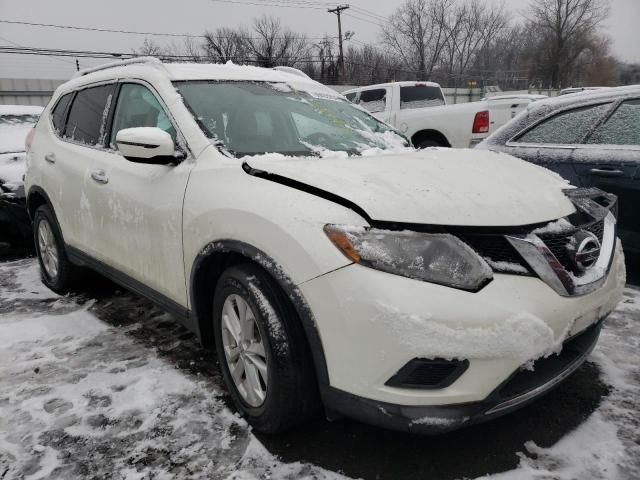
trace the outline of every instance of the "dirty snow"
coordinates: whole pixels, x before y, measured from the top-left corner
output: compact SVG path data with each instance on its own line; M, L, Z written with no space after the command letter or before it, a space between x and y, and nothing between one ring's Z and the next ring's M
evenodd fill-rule
M307 463L285 463L272 455L228 407L218 368L207 353L170 317L132 295L112 291L104 298L98 288L92 295L58 296L40 285L36 260L28 259L0 264L0 477L4 480L23 478L128 478L299 479L331 479L346 478ZM601 339L590 360L598 365L603 381L613 388L593 414L578 428L547 449L528 442L522 447L518 469L484 478L503 480L558 479L630 480L640 478L640 290L627 287L623 302L605 323ZM546 334L541 330L536 335L546 343ZM416 420L428 423L433 419Z
M4 480L50 478L195 478L237 479L278 478L338 479L342 476L308 464L282 462L268 452L252 434L246 423L227 408L218 373L204 377L195 370L194 364L207 365L209 353L198 348L171 317L149 306L143 311L134 296L119 294L120 307L81 296L61 297L50 292L39 284L36 260L28 259L0 264L0 477Z
M607 320L598 344L590 359L597 364L602 373L603 380L612 387L612 391L594 413L581 425L550 448L541 448L530 441L525 446L525 451L520 453L520 466L515 470L482 478L496 480L568 480L579 479L602 480L630 480L640 478L640 354L640 289L628 288L625 292L623 301Z

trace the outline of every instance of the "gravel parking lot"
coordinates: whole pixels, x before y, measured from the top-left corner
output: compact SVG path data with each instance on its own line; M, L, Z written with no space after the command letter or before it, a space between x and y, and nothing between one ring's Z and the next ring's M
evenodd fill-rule
M85 295L59 297L40 285L36 260L27 258L0 263L0 479L29 478L291 478L440 479L473 478L497 474L497 478L624 479L640 478L640 291L636 286L627 288L624 301L608 319L600 341L590 360L560 387L528 407L493 422L437 437L413 436L391 432L346 420L330 423L321 419L291 433L273 437L253 434L244 421L234 416L212 354L200 348L194 337L168 316L144 300L100 279L91 282Z

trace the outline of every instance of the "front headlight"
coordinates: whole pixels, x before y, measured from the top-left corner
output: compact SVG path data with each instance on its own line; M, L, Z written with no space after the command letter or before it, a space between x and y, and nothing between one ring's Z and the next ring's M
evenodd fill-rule
M433 234L408 231L395 231L335 225L326 225L324 229L325 233L338 249L349 259L358 264L386 272L411 278L476 292L492 279L492 270L484 260L466 244L451 234Z

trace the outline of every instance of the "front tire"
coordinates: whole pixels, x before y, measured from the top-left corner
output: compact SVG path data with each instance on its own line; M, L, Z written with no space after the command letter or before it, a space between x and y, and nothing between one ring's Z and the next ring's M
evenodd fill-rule
M228 268L218 281L214 295L213 314L214 333L217 355L226 385L236 408L256 430L266 433L279 433L305 421L316 412L319 404L315 374L304 335L291 303L278 286L263 270L252 264L243 264Z
M43 204L35 211L33 226L35 248L40 266L41 278L44 284L56 293L65 294L72 290L74 286L78 284L83 272L81 268L74 265L68 259L59 227L56 218L49 206Z
M436 140L430 139L426 139L418 142L417 143L416 147L419 149L423 149L431 147L444 147L448 146L441 143Z

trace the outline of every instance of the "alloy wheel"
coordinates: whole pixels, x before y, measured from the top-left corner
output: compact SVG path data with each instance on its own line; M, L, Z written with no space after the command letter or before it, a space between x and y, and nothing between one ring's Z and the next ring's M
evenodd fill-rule
M46 219L42 219L38 225L38 249L43 267L48 277L54 279L57 277L59 268L59 258L58 251L52 229L49 223Z
M236 388L245 402L252 407L259 407L264 403L267 391L268 368L264 342L260 333L255 315L249 304L240 296L236 294L230 294L224 301L222 312L222 341L226 363Z

